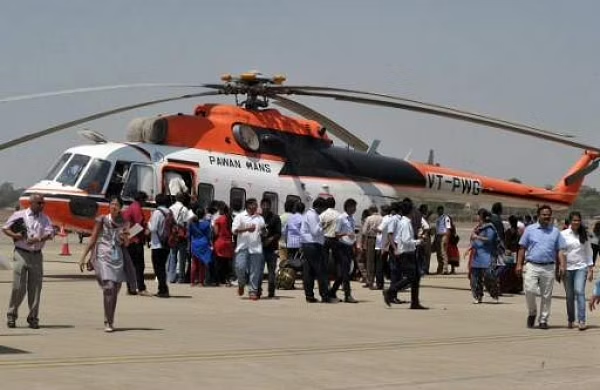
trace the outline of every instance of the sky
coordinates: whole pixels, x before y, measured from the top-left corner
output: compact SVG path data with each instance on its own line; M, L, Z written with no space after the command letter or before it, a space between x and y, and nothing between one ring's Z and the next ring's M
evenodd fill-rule
M597 127L600 121L600 28L596 20L600 12L600 1L455 0L451 1L267 0L169 0L102 0L0 1L0 98L66 89L130 83L217 83L221 74L257 69L266 74L285 73L289 85L311 85L358 89L401 96L478 112L509 120L576 135L578 141L600 147ZM369 142L381 139L380 153L424 162L431 148L440 165L501 178L516 177L531 185L555 184L582 153L577 149L489 128L411 112L303 97L300 101L318 110ZM192 113L195 104L213 102L234 103L228 98L194 101L188 100L151 107L102 119L0 152L0 182L10 181L19 187L31 185L42 177L65 149L87 142L76 133L84 127L100 132L113 141L124 140L127 124L135 117L177 112ZM195 91L188 89L165 88L110 91L0 103L0 141L5 141L63 122L122 105ZM586 184L600 189L600 173L594 172L586 180Z

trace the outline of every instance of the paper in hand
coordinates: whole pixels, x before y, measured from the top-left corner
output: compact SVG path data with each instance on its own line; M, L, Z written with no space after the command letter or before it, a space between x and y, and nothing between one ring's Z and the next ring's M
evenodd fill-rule
M144 230L144 229L140 224L136 223L136 224L129 228L129 233L130 237L134 237L135 236Z

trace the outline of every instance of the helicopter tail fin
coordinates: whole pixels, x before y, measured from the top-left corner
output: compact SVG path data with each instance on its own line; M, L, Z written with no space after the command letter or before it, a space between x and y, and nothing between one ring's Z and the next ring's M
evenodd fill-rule
M563 178L561 178L554 188L553 191L561 194L564 200L570 204L572 204L576 199L582 186L585 176L594 171L600 164L600 153L596 152L586 151L575 164L571 168Z

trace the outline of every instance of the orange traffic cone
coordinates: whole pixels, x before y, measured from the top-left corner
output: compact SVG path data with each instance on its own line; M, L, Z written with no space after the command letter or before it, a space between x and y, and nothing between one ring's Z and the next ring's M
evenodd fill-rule
M65 230L63 224L59 233L59 236L63 237L63 241L60 255L63 256L71 256L71 254L69 248L68 239L68 235Z

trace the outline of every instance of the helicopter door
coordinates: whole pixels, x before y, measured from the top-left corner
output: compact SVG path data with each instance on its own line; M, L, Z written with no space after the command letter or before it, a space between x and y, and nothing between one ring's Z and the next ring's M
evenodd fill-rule
M153 200L156 193L156 175L153 166L149 164L139 163L132 163L129 167L129 169L125 176L124 184L122 192L122 198L127 199L133 199L137 191L142 191L146 193L149 200Z

